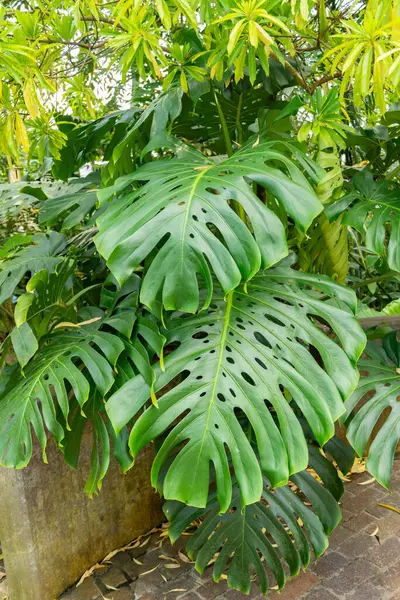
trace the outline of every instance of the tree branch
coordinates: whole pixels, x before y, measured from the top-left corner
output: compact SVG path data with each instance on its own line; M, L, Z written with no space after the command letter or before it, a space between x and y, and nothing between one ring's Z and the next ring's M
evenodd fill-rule
M71 41L51 39L44 39L42 40L36 40L40 43L45 44L60 44L68 46L77 46L86 49L90 50L91 49L95 49L104 46L106 42L105 40L100 41L93 44L75 41ZM37 41L32 39L31 39L31 41Z
M331 75L327 75L322 77L318 80L313 83L309 90L311 95L312 95L317 88L325 83L341 77L342 73L338 71L335 74Z
M300 73L287 61L285 61L285 65L284 63L285 68L289 71L298 84L302 87L308 92L310 93L310 89L307 83ZM273 50L270 50L270 55L272 58L278 62L280 62L277 56Z

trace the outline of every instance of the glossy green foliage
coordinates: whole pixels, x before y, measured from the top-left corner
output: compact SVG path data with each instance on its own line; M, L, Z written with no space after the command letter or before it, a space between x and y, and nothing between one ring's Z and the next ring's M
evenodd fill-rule
M165 372L156 366L156 389L161 390L172 382L177 383L159 399L159 408L149 407L136 421L131 432L130 447L134 456L151 440L168 432L153 465L152 480L166 498L176 499L194 506L205 507L207 502L210 462L215 470L218 502L222 513L228 509L233 493L228 461L231 456L243 503L252 504L261 496L263 472L274 486L285 485L290 474L303 470L308 462L307 444L294 410L302 412L319 444L323 444L334 434L334 422L344 411L343 402L356 386L358 375L355 364L364 346L364 335L354 319L355 299L353 293L323 277L313 277L293 270L277 269L256 277L248 284L247 291L240 287L225 299L216 295L208 310L192 317L174 316L167 323L167 343L180 344L165 360ZM107 411L117 432L131 420L146 404L150 391L140 376L130 380L107 402ZM238 410L245 414L254 432L260 457L260 464L238 419ZM343 347L330 339L317 325L319 318L330 324ZM344 311L318 299L318 293L340 300L348 309ZM321 365L312 356L315 350L321 358ZM170 456L179 449L171 464Z
M44 459L47 440L46 429L52 433L59 444L63 440L64 428L68 428L69 406L69 394L72 393L83 412L90 393L91 384L104 396L112 387L114 380L114 367L119 355L124 350L124 344L120 338L110 333L80 329L53 334L33 362L26 367L24 375L12 379L2 396L0 404L0 418L3 425L0 446L0 463L4 466L22 467L27 465L32 455L32 431L40 443Z
M347 435L350 442L357 452L359 456L363 456L369 443L373 440L369 448L366 466L368 471L385 487L389 489L394 455L400 436L400 343L395 331L384 336L382 348L375 342L369 342L365 350L365 356L359 360L359 367L362 377L356 390L346 402L346 414L343 420L348 424Z
M182 105L182 111L173 124L172 131L177 137L188 137L192 140L204 143L219 153L224 154L226 150L226 143L224 139L221 123L221 119L218 108L222 111L226 124L230 139L237 139L240 144L252 135L251 126L253 126L262 111L270 109L281 109L285 108L285 102L272 101L263 84L253 88L243 84L232 91L218 90L206 92L194 103L189 97L184 97Z
M347 209L342 223L352 226L360 232L365 232L365 246L380 256L385 257L390 268L396 271L400 271L400 189L397 184L392 184L383 180L375 181L371 172L366 171L356 176L352 181L355 191L348 194L328 207L325 211L329 218L334 218Z
M204 519L189 539L186 548L187 553L195 562L196 569L202 574L209 562L217 555L213 568L213 580L218 582L227 567L228 586L246 594L250 592L251 582L255 580L260 587L263 594L267 593L270 587L269 577L270 573L281 591L286 582L285 563L289 566L289 576L293 577L309 565L311 558L310 546L317 559L328 547L328 536L341 520L341 513L338 503L343 492L343 487L332 464L316 450L319 455L318 463L314 460L313 467L324 482L325 486L319 483L307 470L292 476L289 484L273 490L268 480L263 478L262 500L242 508L239 487L234 486L232 500L228 512L221 514L215 493L211 493L206 509L199 509L173 501L167 501L164 505L164 511L170 523L169 534L173 543L191 523L200 517ZM334 482L325 475L332 470L335 474Z
M39 220L40 225L45 223L50 227L61 221L61 228L65 230L76 226L84 222L88 214L92 213L97 203L97 196L96 189L100 183L100 177L93 176L82 180L72 180L70 184L63 194L46 199L41 206Z
M92 444L91 463L84 490L91 498L102 489L102 483L110 465L112 455L118 461L124 473L133 466L134 461L129 451L128 441L129 433L127 428L123 429L117 437L104 409L104 402L100 394L95 389L87 401L84 414L75 400L70 402L70 430L65 432L65 437L62 442L62 449L64 458L68 465L75 469L77 468L82 444L87 444L91 436ZM126 357L122 356L118 362L118 368L126 362ZM131 363L130 372L134 373ZM117 378L115 384L119 384Z
M29 239L30 243L27 247L19 244L16 248L12 245L6 255L0 261L0 302L4 302L14 293L15 289L25 275L29 273L32 275L40 271L45 270L51 273L66 259L61 253L65 250L66 242L64 236L56 232L51 232L47 234L36 234Z
M156 402L153 390L155 378L151 363L152 356L156 353L162 357L163 347L165 339L159 332L155 321L136 310L140 280L134 276L120 289L112 276L109 276L102 287L100 298L101 309L90 306L80 311L81 316L89 317L93 324L87 326L111 328L120 335L124 346L123 350L119 356L114 372L113 392L139 373L150 387L152 398ZM70 429L65 432L62 448L66 462L73 468L77 467L82 443L87 443L88 436L92 436L92 447L91 466L84 490L91 496L101 489L103 480L108 470L112 453L124 472L132 467L134 461L128 447L129 431L125 426L117 436L105 410L103 394L99 393L95 386L91 386L90 396L83 411L75 398L70 400Z
M322 208L310 184L294 161L285 154L291 146L269 142L259 142L245 147L226 160L216 162L193 155L190 160L158 161L145 166L119 181L112 188L99 191L99 197L103 201L138 181L146 181L145 185L135 190L118 196L107 211L98 219L99 234L96 239L97 249L107 259L110 270L121 283L146 259L150 258L141 289L141 301L151 308L161 290L165 309L177 309L187 312L195 312L199 305L198 274L207 290L204 307L209 305L213 290L211 272L215 274L226 294L241 282L251 279L259 269L274 265L288 253L284 229L277 216L261 202L254 192L249 180L265 188L282 206L302 230L306 229ZM243 209L254 234L235 212L231 201L235 201Z
M336 281L340 283L344 283L348 272L348 236L347 227L342 224L342 218L340 217L331 223L326 216L327 215L323 214L318 216L308 233L308 237L303 243L299 252L299 263L302 269L307 272L322 273L329 275Z

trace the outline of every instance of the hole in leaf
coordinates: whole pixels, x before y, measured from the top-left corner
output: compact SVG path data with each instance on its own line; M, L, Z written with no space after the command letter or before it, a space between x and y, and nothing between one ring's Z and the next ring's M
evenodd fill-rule
M263 315L270 321L275 324L279 326L285 326L285 324L277 318L271 315L267 314Z
M262 333L256 331L254 334L255 339L260 343L269 348L272 349L272 346L268 340L266 339Z
M255 386L256 384L250 375L245 372L241 372L241 374L243 378L247 382L252 385Z
M198 332L192 335L192 338L197 339L202 339L208 337L209 333L205 331L200 331L202 332Z
M294 306L294 304L286 300L281 299L283 298L275 297L274 295L273 299L283 304L290 306Z
M255 359L256 363L260 365L263 369L268 370L267 366L258 358L256 357Z

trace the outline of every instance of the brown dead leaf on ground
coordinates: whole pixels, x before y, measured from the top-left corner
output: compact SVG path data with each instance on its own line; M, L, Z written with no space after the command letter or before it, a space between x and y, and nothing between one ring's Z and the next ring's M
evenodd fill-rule
M380 503L382 504L378 504L378 506L385 508L394 512L400 515L400 509L397 508L391 505Z
M80 579L76 585L76 587L77 587L82 584L85 579L89 577L97 570L107 568L107 565L103 565L99 563L97 563L85 572Z

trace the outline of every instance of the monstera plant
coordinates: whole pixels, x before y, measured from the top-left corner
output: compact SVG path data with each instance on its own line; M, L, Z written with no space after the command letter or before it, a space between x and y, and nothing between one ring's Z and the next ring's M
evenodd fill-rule
M155 445L151 482L164 499L172 542L195 520L198 526L186 548L201 573L212 560L215 581L226 571L229 586L247 593L256 578L263 593L285 584L285 564L292 577L326 550L329 535L339 522L343 475L350 472L356 451L362 458L369 447L366 467L381 484L389 488L392 461L400 434L398 419L399 342L394 331L377 344L378 330L368 330L369 343L358 318L399 313L400 229L398 66L399 3L387 0L354 6L325 2L163 0L152 3L84 1L62 3L39 2L28 11L24 3L14 2L0 14L3 26L0 106L4 181L0 188L0 304L1 362L0 395L0 465L19 469L27 466L37 443L45 461L48 438L53 437L71 468L77 466L85 430L92 435L92 459L85 490L90 495L98 493L113 455L126 473L146 444ZM348 444L334 435L338 421L348 426Z

